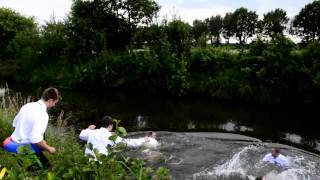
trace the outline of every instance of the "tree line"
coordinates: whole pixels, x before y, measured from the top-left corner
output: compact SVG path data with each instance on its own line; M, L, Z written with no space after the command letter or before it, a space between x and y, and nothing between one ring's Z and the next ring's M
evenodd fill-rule
M203 20L194 20L192 26L180 19L164 20L160 23L155 23L155 18L161 7L153 0L126 0L122 1L110 0L74 0L72 6L70 14L62 21L51 20L40 26L36 24L34 18L23 16L13 10L0 7L0 77L10 78L20 82L29 82L37 84L53 84L70 88L93 86L97 87L122 88L152 92L164 91L174 95L188 95L195 94L208 95L216 98L231 99L243 99L251 101L268 102L279 102L293 98L302 101L317 100L320 75L318 71L318 63L320 16L320 1L314 1L306 5L300 11L291 21L283 9L275 9L264 14L262 19L259 19L257 13L241 7L232 12L228 12L224 16L216 15ZM300 37L302 41L299 45L295 44L284 35L284 31ZM230 38L237 38L239 43L235 45L229 45ZM225 44L220 43L222 37L227 40ZM249 38L255 38L251 44L247 43Z

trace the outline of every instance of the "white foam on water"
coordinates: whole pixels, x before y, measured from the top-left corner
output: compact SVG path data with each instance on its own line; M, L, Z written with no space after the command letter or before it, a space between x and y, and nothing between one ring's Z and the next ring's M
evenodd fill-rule
M254 180L258 176L264 175L264 180L320 180L319 160L316 162L306 158L302 155L296 156L288 156L290 164L290 169L286 170L272 166L266 164L261 162L261 158L260 156L262 148L252 145L243 148L233 155L231 159L222 164L195 174L193 174L193 179L217 179L221 180L226 179L245 179Z
M246 166L249 164L248 161L242 158L244 154L246 154L249 150L253 150L258 148L255 146L250 145L245 147L235 154L234 154L232 158L223 164L215 167L214 166L213 170L207 170L197 173L193 175L193 179L203 178L205 177L206 179L212 177L212 178L216 177L225 178L229 176L233 176L236 175L244 178L248 175L247 174Z
M1 97L5 96L6 90L6 88L0 88L0 97Z

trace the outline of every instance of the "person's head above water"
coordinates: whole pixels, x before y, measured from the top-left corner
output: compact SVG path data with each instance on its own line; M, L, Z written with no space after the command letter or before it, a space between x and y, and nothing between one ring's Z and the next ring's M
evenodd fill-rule
M152 131L150 131L146 133L146 136L152 138L156 139L156 133Z
M280 153L280 148L274 147L273 149L272 147L271 153L273 157L278 157Z
M156 136L156 132L150 131L148 132L147 132L144 138L145 140L144 147L151 149L156 149L159 145L158 141L156 140L157 134Z
M263 180L263 177L259 176L260 177L256 177L255 180Z
M112 131L113 127L113 122L114 122L112 117L110 116L104 116L101 121L102 126L107 128L109 131Z

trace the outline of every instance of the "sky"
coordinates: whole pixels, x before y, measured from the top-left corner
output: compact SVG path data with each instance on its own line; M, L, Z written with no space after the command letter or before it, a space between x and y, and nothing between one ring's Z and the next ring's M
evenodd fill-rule
M194 19L198 19L202 20L211 16L219 14L223 15L227 12L231 12L242 6L254 11L256 11L261 19L265 13L276 8L281 8L287 11L288 16L292 18L306 5L314 0L156 0L161 7L161 9L157 19L160 21L164 18L172 19L172 17L179 18L191 24ZM0 0L0 7L7 7L15 10L23 15L30 16L34 16L39 24L42 24L49 20L54 16L58 20L63 20L70 11L72 0Z

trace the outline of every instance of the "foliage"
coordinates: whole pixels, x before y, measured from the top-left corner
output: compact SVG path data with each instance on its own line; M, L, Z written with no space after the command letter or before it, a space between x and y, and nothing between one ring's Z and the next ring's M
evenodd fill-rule
M238 99L262 103L301 102L319 102L320 78L318 17L319 0L306 5L294 19L292 32L303 38L305 44L298 46L284 36L283 32L288 19L284 10L276 9L265 14L263 20L259 21L255 12L242 7L228 13L223 17L216 15L203 20L195 20L192 26L179 19L165 20L161 23L151 23L160 7L152 0L127 1L85 0L74 0L71 13L65 21L57 22L53 19L42 26L37 27L32 18L24 17L9 9L1 8L0 13L0 32L1 46L5 50L0 52L6 59L0 59L0 77L10 78L19 82L30 83L40 85L49 85L62 86L68 88L82 88L86 87L127 89L150 93L167 93L175 96L194 95L202 95L233 100ZM234 37L238 38L240 45L229 44L229 39ZM221 35L227 40L226 44L219 44ZM247 38L257 36L251 44L247 44ZM270 36L272 41L266 41L265 36ZM211 45L206 43L210 39Z
M213 16L207 19L206 20L210 34L211 38L210 37L211 41L211 44L213 44L213 38L212 38L213 36L215 40L215 44L220 44L220 35L223 29L223 18L219 15L215 15L217 16Z
M245 44L248 37L252 37L255 33L256 27L257 27L257 23L258 15L253 11L248 11L248 9L241 7L241 8L234 10L236 11L232 14L232 18L234 23L234 29L233 31L236 37L240 39L239 40L240 44Z
M174 21L168 23L165 30L168 38L168 42L170 43L172 52L177 54L180 58L182 54L183 53L189 51L191 46L191 29L190 25L180 20L172 20Z
M77 140L77 136L72 128L63 126L64 122L69 117L64 117L62 113L62 116L59 116L57 122L57 126L49 126L46 133L46 140L58 150L55 154L47 156L53 166L51 169L35 168L40 162L38 159L28 146L19 149L20 153L18 154L12 154L0 149L0 164L8 169L8 176L4 179L46 179L50 180L55 179L136 179L140 180L145 179L171 179L168 170L164 168L159 168L155 173L151 167L147 167L143 161L132 157L126 157L123 153L126 147L121 145L108 148L109 154L108 156L97 154L97 161L89 159L92 157L84 156L83 146ZM11 123L14 116L18 109L18 104L25 103L25 100L22 100L20 96L6 96L1 100L0 115L1 140L8 136L8 134L12 132ZM120 120L116 120L116 136L121 135L126 135L126 132L124 128L119 126ZM4 127L11 127L7 129Z
M286 24L288 23L289 19L286 14L286 12L282 9L281 9L278 8L273 11L267 12L269 13L264 14L264 18L263 18L261 30L263 33L264 34L270 36L268 37L272 37L276 34L283 34L284 29L286 28Z
M68 27L70 40L72 42L69 48L70 53L69 58L76 62L81 62L92 59L103 51L108 49L115 50L123 50L127 48L132 37L135 29L138 24L142 25L149 23L159 10L159 6L154 0L142 0L134 1L130 0L120 1L92 0L94 1L82 0L75 0L72 6L71 14L68 20L67 27Z
M235 23L235 19L233 17L233 13L229 12L227 13L226 13L223 19L223 34L224 38L228 39L227 40L227 44L229 44L229 39L234 35Z
M193 38L195 39L196 45L199 45L200 43L200 39L202 35L206 36L208 32L208 30L207 23L203 21L199 20L194 20L193 23L192 30Z
M16 34L20 32L26 31L28 32L33 31L36 29L36 25L33 18L25 17L14 11L10 9L4 8L0 8L0 57L0 61L5 60L11 57L12 53L8 53L7 51L7 47L11 40L15 38Z
M320 32L320 1L316 0L311 3L307 4L304 8L302 8L298 15L296 15L293 21L293 29L294 27L293 33L298 35L303 38L306 42L312 41L319 40Z

